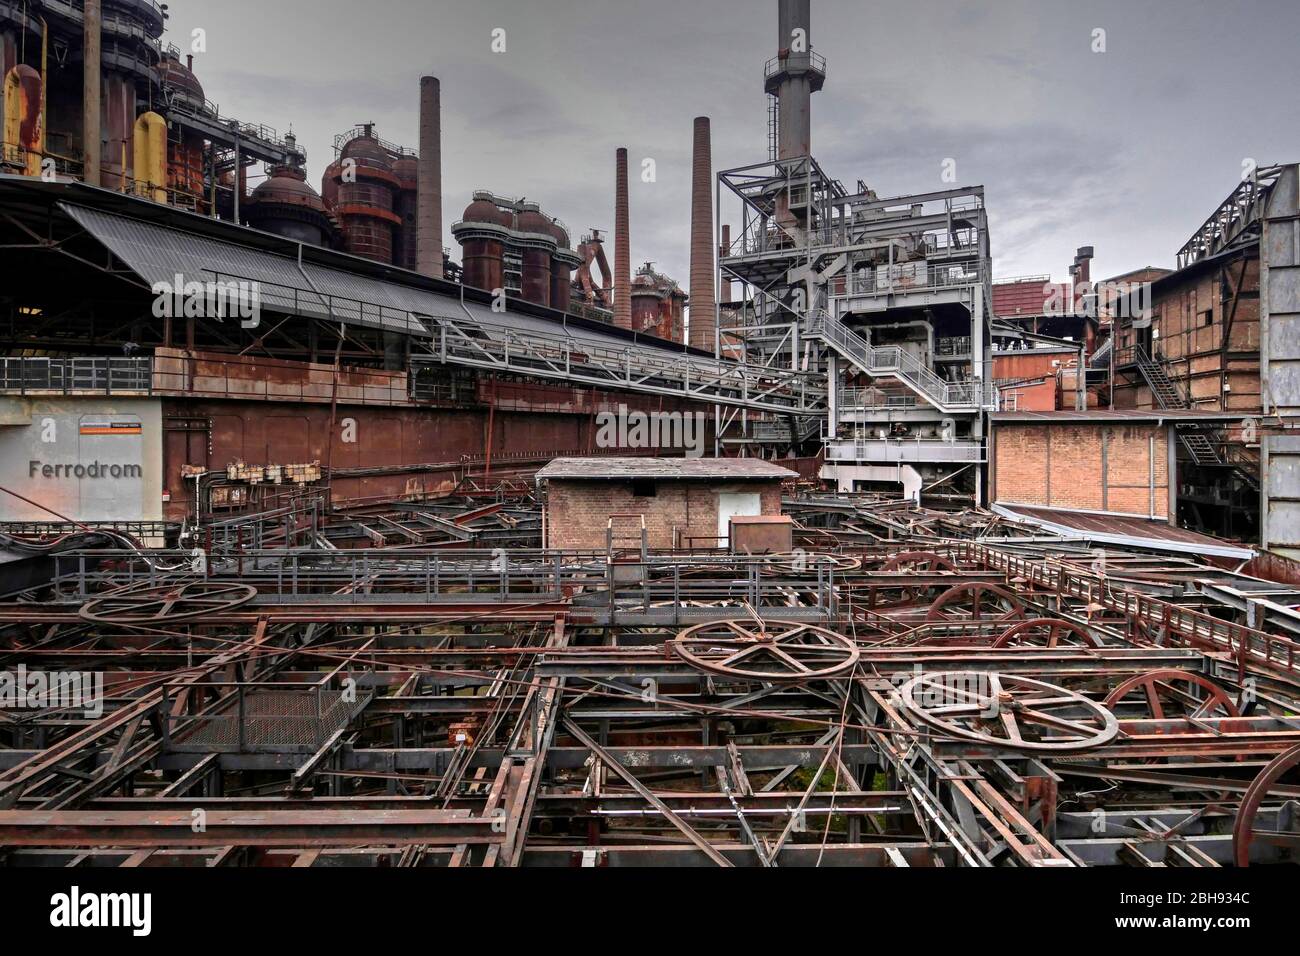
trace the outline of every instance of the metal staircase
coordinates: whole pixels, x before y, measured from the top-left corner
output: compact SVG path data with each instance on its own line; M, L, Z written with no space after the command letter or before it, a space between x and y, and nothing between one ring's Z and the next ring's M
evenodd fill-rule
M908 387L937 409L944 412L970 412L995 403L992 384L982 387L980 382L947 383L909 352L897 346L873 346L825 312L820 310L808 316L806 334L822 341L844 358L872 377L891 377Z
M1168 377L1162 364L1151 356L1139 345L1135 350L1135 363L1142 377L1150 389L1154 400L1164 410L1186 410L1192 406L1178 385ZM1221 466L1225 464L1213 444L1202 432L1192 431L1174 426L1179 438L1194 463L1203 466Z
M1190 404L1180 389L1167 375L1162 364L1149 356L1141 346L1135 348L1136 365L1151 390L1153 397L1162 409L1189 409Z

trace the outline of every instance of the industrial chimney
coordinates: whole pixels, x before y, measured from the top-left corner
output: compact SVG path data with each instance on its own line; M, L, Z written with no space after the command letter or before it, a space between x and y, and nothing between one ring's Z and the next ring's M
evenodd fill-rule
M689 341L692 346L711 352L715 351L716 318L711 154L710 122L708 117L698 117L694 121L691 218L690 260Z
M621 328L632 329L630 249L628 177L628 156L626 148L618 148L616 152L615 260L614 265L614 324Z
M101 110L102 106L101 45L102 13L100 0L85 0L84 5L83 120L83 144L84 162L83 179L88 185L101 186Z
M440 82L435 76L423 76L420 85L420 133L417 208L417 255L418 271L424 275L443 278L443 238L440 119Z
M1071 271L1073 286L1072 292L1077 312L1087 304L1087 299L1092 295L1091 270L1091 260L1094 256L1094 246L1085 246L1078 249Z

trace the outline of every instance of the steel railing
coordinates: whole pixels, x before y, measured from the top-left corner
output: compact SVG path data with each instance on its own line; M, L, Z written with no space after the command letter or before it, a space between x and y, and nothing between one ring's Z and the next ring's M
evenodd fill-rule
M44 392L63 394L78 392L90 392L108 394L152 392L153 363L150 357L129 358L91 357L56 358L34 357L0 357L0 392L22 394Z
M897 463L902 462L954 462L973 463L984 461L982 443L975 441L947 441L940 439L901 438L859 440L853 439L829 440L826 446L826 460L831 461L855 461Z
M1011 554L972 542L959 542L956 547L961 560L1003 572L1010 578L1017 578L1036 591L1095 605L1123 615L1128 623L1130 639L1165 646L1189 646L1230 654L1243 670L1249 663L1278 669L1291 678L1300 677L1300 642L1214 617L1208 614L1142 594L1109 581L1103 576Z
M942 410L964 407L996 407L996 390L992 383L975 382L947 383L906 349L896 346L873 346L821 310L808 321L808 335L822 339L870 375L894 375Z
M907 264L897 264L892 267L884 266L857 272L850 278L848 294L855 295L920 293L983 285L986 271L981 267L962 263L931 263L924 263L924 269L906 269Z

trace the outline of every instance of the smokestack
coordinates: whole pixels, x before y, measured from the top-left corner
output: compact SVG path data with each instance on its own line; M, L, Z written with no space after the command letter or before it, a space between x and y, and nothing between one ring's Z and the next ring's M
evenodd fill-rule
M617 327L632 329L629 214L628 175L627 148L618 148L616 152L615 260L614 265L614 322Z
M443 241L440 114L440 81L434 76L423 76L420 85L420 135L417 202L417 265L419 273L438 278L443 278Z
M778 54L781 68L772 78L777 88L768 90L777 94L779 102L778 125L778 159L790 159L810 155L811 93L820 88L821 72L814 67L811 56L810 0L779 0L778 27Z
M84 7L83 123L84 182L98 187L101 183L101 108L102 98L101 81L101 37L102 21L101 0L85 0Z
M1078 268L1078 282L1090 283L1090 262L1094 255L1094 247L1090 246L1085 246L1078 249L1076 254L1075 263Z
M709 117L697 117L694 121L690 257L690 305L689 340L691 345L711 352L715 351L715 284L710 122Z
M1091 245L1078 248L1071 272L1074 284L1073 293L1077 311L1081 310L1092 293L1090 270L1090 264L1094 254L1094 249ZM1079 291L1082 285L1083 291Z

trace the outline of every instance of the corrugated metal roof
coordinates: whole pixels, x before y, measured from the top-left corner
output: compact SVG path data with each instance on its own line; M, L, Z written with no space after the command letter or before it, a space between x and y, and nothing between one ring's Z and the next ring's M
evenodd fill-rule
M599 457L595 458L556 458L537 473L539 479L617 480L647 478L671 480L782 480L798 477L797 473L760 459L750 458L663 458L641 457Z
M1046 411L1006 411L990 413L990 417L994 422L1079 423L1170 422L1188 422L1241 421L1242 414L1200 411L1193 409L1109 409L1081 411L1068 410Z
M1143 546L1161 550L1210 555L1247 560L1256 555L1253 549L1171 525L1164 521L1119 514L1093 513L1014 504L994 504L993 510L1007 517L1027 522L1068 537L1083 537L1095 542Z
M67 202L58 202L60 208L108 248L145 282L174 284L179 273L188 282L256 280L263 306L281 312L407 333L421 337L433 337L432 324L419 317L443 317L460 321L471 318L482 333L498 341L511 331L572 341L581 347L618 351L640 349L705 369L717 369L715 359L693 355L656 340L629 341L620 336L511 310L502 314L483 304L305 261L300 269L295 258Z
M178 274L187 282L256 281L263 306L290 313L429 337L429 329L410 313L422 311L418 306L442 307L442 298L402 286L307 263L300 272L297 262L291 258L62 201L58 206L150 285L163 283L174 285Z

